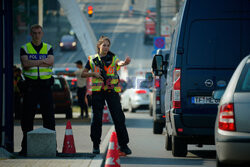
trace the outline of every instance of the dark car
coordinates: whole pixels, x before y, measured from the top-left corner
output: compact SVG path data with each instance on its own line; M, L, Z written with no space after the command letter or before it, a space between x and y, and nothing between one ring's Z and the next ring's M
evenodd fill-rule
M172 39L169 61L163 65L168 67L166 71L162 66L163 57L156 54L156 69L167 75L165 100L166 122L166 150L172 150L173 156L187 156L187 144L198 144L199 147L205 144L214 144L214 128L217 111L218 100L212 99L212 93L214 90L221 89L222 86L226 86L234 71L239 63L250 51L249 42L250 44L250 11L250 0L244 0L238 1L232 0L201 0L186 0L183 6L180 10Z
M67 82L64 77L53 76L54 78L54 83L51 88L52 88L53 102L53 106L55 114L65 114L66 118L68 119L72 118L72 97L69 86ZM38 103L37 108L37 113L40 113L40 106ZM21 106L23 105L21 100Z
M65 78L61 77L54 76L54 83L52 87L53 94L54 106L54 110L56 114L59 113L65 113L67 119L73 118L72 117L72 94L71 94L69 86Z
M166 74L162 75L156 71L153 71L154 74L153 79L154 86L151 90L152 96L151 94L150 108L150 113L152 113L154 123L153 124L153 133L156 134L162 134L163 130L163 129L165 126L165 105L164 100L165 102L166 80ZM163 60L166 62L168 61L170 50L164 49L158 49L157 52L157 54L159 54L163 56ZM154 61L156 60L153 60L152 64L154 64Z
M63 76L66 80L69 86L70 90L72 94L73 99L73 103L74 105L78 103L77 90L77 79L76 77L64 76ZM58 68L53 68L53 74L56 75L60 74L61 73L65 73L67 74L72 73L78 70L76 69L78 68L72 67L65 67L67 68L60 67L62 68L56 67Z
M61 38L59 45L61 49L61 51L68 50L76 50L77 48L77 42L75 38L75 36L71 35L63 35Z
M217 167L226 166L233 164L237 164L241 166L240 164L245 163L250 163L250 120L249 122L250 114L249 110L250 106L250 56L243 59L234 73L219 104L217 117L215 125L215 140L217 156ZM219 89L218 92L222 92Z

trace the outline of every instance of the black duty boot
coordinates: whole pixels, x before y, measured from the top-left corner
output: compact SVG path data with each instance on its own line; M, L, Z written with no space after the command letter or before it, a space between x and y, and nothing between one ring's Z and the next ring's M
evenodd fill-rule
M93 149L93 154L100 154L99 144L94 144Z
M120 146L120 151L126 154L127 155L132 154L132 152L130 148L126 145L122 145L124 146Z

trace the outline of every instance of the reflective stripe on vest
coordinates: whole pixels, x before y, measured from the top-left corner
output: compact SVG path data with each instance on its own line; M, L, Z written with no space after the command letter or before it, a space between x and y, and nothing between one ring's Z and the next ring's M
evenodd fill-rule
M119 80L118 81L117 69L120 70L118 69L120 68L116 67L116 63L118 60L117 56L113 56L112 62L108 67L104 66L104 70L106 71L106 75L109 76L110 80L106 81L108 82L108 85L104 85L103 80L96 78L92 78L92 91L101 91L102 87L105 90L110 89L114 89L116 93L117 92L121 92L121 88L118 84ZM98 72L100 71L99 67L97 67L93 61L94 58L98 57L99 60L101 61L101 60L98 54L94 55L89 56L90 67L91 67L92 72Z
M48 51L51 49L51 45L47 44L48 43L43 43L43 45L39 53L36 52L36 51L30 42L22 46L22 47L25 51L27 54L29 60L41 60L46 59L48 55ZM37 80L39 75L40 79L47 79L51 78L52 74L52 67L32 67L28 69L24 69L23 72L24 76L31 79L36 80Z

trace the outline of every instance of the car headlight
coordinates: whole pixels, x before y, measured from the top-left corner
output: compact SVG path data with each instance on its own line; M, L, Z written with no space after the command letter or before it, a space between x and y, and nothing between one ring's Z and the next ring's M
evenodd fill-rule
M65 46L64 45L61 41L59 45L61 46L59 47L61 47Z
M76 42L74 42L73 41L72 46L76 46Z

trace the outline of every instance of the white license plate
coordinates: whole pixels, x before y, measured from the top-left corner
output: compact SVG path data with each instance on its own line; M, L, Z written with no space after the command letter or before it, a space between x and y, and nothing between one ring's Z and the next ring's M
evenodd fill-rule
M213 98L209 96L195 96L197 97L192 97L192 103L195 104L219 104L219 100Z

